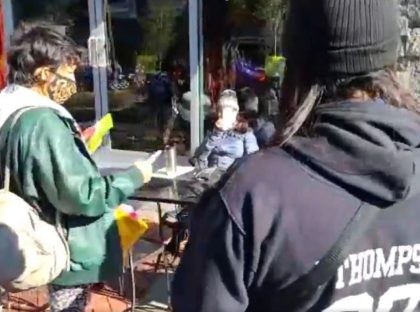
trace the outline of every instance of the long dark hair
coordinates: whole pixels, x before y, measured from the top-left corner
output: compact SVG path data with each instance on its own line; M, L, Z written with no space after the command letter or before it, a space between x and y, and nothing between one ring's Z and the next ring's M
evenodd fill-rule
M282 86L282 95L280 109L280 123L282 127L278 132L274 139L273 144L285 145L295 133L300 132L304 134L310 134L310 127L312 119L312 111L317 104L325 102L351 98L355 91L362 91L372 98L381 98L388 103L396 107L404 108L413 112L420 114L420 102L414 95L401 85L393 68L389 68L363 75L339 79L327 78L320 79L311 76L309 71L305 71L289 63L286 67L285 75Z

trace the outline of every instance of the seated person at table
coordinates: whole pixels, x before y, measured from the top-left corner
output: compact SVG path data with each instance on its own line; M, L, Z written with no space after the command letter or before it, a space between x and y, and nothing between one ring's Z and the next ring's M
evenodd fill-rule
M239 107L235 91L229 90L225 90L221 95L217 104L218 118L213 129L205 138L202 143L197 149L193 158L193 163L200 168L216 167L224 170L229 168L235 160L259 150L255 136L245 120L238 117Z
M266 114L262 108L258 98L254 91L250 88L246 87L246 88L241 89L238 95L239 105L243 116L247 121L249 125L253 130L255 136L258 143L259 148L267 147L270 143L273 136L276 130L274 124L265 116Z

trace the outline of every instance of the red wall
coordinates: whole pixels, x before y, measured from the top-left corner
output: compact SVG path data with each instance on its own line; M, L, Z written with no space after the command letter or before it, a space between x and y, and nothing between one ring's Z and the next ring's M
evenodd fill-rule
M2 12L3 12L2 2L0 2L0 89L1 89L5 86L6 82L6 54L4 44L5 32L3 16L4 16Z

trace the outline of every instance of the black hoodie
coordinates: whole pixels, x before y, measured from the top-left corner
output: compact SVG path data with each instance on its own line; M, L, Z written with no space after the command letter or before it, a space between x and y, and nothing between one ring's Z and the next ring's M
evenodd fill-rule
M420 173L418 168L420 145L420 117L406 110L392 107L380 100L370 102L342 102L323 105L316 111L317 119L314 126L312 138L294 138L284 149L273 148L259 152L234 168L216 190L209 191L193 211L191 223L191 236L183 258L174 280L172 300L175 312L223 312L332 311L420 311L420 208ZM334 243L355 211L364 203L374 204L383 208L361 240L357 242L331 282L323 287L303 304L304 308L298 309L290 305L288 299L282 297L282 290L304 273L310 270ZM385 209L394 203L402 201L406 203L396 209Z

